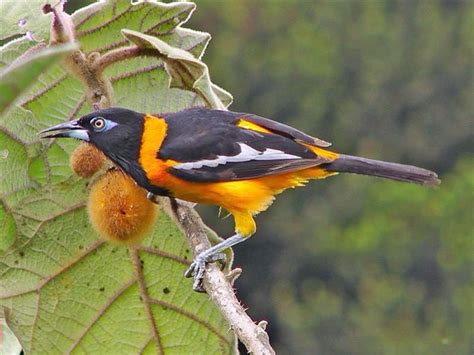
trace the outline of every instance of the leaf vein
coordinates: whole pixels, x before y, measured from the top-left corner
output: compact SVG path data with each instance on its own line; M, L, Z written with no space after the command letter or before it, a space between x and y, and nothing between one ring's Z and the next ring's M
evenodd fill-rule
M171 33L176 27L170 29L165 31L159 32L153 32L156 28L174 20L175 18L179 17L182 13L188 11L186 9L169 18L160 21L151 27L142 32L148 34L152 34L156 36L162 36ZM126 39L110 43L108 45L101 47L95 49L94 52L104 53L105 51L110 50L124 45L129 42ZM84 35L86 31L77 35L78 38L83 35ZM99 30L100 25L94 30ZM180 25L176 26L179 27Z
M106 27L120 18L126 15L132 7L131 3L124 11L117 15L113 17L109 20L95 27L91 28L87 30L77 32L76 37L80 38L84 36L95 32L101 30L101 29Z
M32 216L27 215L17 211L14 211L13 214L16 215L39 222L37 226L31 236L20 246L16 249L24 249L33 239L36 234L37 234L44 224L62 216L68 213L79 209L85 206L85 203L80 203L63 210L59 213L51 216L46 219L42 220ZM14 249L9 253L4 255L7 256L14 252ZM31 200L27 202L33 202Z
M110 306L130 287L135 284L136 280L137 279L133 278L121 287L111 296L107 300L90 321L84 328L76 339L67 351L67 354L69 354L78 346L80 342L94 325L105 313Z
M38 92L21 103L19 105L25 108L26 108L27 105L36 100L47 93L48 92L55 87L65 80L68 76L68 74L63 74L63 75L49 84L44 88Z
M164 64L155 64L149 66L143 67L133 71L123 73L115 76L111 78L111 82L114 83L120 80L126 79L134 76L153 71L154 70L164 68Z
M141 245L136 247L137 250L148 253L152 254L169 259L173 260L177 262L187 266L191 264L191 262L184 258L164 251L157 248L146 246Z
M231 345L228 339L223 335L213 326L204 320L199 318L194 314L181 308L171 303L166 302L155 298L150 298L151 303L164 307L164 308L168 308L194 321L207 328L211 332L217 336L228 345Z
M145 282L142 267L138 253L138 250L135 248L129 248L129 253L134 269L139 287L140 295L142 299L144 306L151 328L151 333L156 342L157 349L159 354L164 354L164 350L154 316L151 309L151 305L150 298Z
M6 299L16 297L27 294L32 292L36 292L40 290L45 286L52 280L68 270L83 259L85 257L97 250L100 246L104 244L105 242L101 240L98 240L88 248L66 264L60 268L55 272L49 276L39 282L35 287L28 289L17 291L3 293L0 293L0 299Z
M138 354L143 354L150 343L153 339L153 337L154 336L150 335L145 342L142 348L140 350L139 348Z

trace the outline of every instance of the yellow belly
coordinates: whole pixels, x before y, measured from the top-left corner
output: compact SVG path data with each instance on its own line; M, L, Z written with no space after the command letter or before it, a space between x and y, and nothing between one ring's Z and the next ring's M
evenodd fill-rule
M336 174L332 172L328 172L321 168L317 167L309 169L277 175L269 176L246 180L210 183L205 183L189 182L168 175L166 181L159 179L155 180L151 179L151 182L159 186L162 186L172 192L175 197L185 200L200 203L217 205L222 207L229 211L234 216L236 225L236 232L244 236L251 236L255 231L255 224L252 217L258 213L267 209L274 200L274 196L289 188L303 186L309 179L319 179Z

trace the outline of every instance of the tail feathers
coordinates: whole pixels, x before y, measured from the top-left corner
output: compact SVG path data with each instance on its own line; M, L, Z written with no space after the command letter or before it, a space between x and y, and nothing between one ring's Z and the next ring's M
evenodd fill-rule
M407 182L430 186L436 186L440 184L437 174L428 170L413 166L387 162L340 154L338 159L326 165L325 168L328 171L350 173L381 177L394 180Z

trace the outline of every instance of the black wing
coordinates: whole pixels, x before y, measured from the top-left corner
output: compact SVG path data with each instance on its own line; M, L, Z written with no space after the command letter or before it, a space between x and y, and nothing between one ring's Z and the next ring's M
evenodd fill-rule
M158 158L164 160L168 159L178 161L178 165L170 169L170 173L180 178L191 181L204 182L229 181L255 178L303 169L329 162L324 158L320 157L306 147L285 134L264 133L246 129L236 126L244 114L223 111L195 108L171 114L164 115L168 126L166 137L158 154ZM245 120L250 120L245 115Z
M290 126L281 123L265 118L256 115L250 114L242 113L238 114L240 118L250 122L254 123L267 129L277 134L285 136L294 140L321 147L327 147L331 146L331 143L325 141L315 137L313 137Z
M204 167L197 169L186 170L171 168L170 172L174 175L185 180L197 182L207 182L230 181L244 180L266 176L281 174L287 172L300 170L316 166L328 162L325 160L303 159L292 161L285 160L277 161L273 160L269 161L250 161L243 163L229 163L215 167Z

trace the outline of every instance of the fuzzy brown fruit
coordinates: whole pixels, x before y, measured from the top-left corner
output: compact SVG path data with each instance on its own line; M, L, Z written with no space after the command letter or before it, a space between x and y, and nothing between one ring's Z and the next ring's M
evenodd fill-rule
M133 180L118 170L111 170L99 178L92 186L89 194L88 207L89 218L94 228L99 234L103 238L111 242L128 245L139 243L151 229L157 217L158 209L156 205L147 199L145 190L137 186Z
M76 175L86 178L90 177L102 168L106 160L105 155L92 145L88 143L81 143L73 152L70 158L70 164L72 169Z

